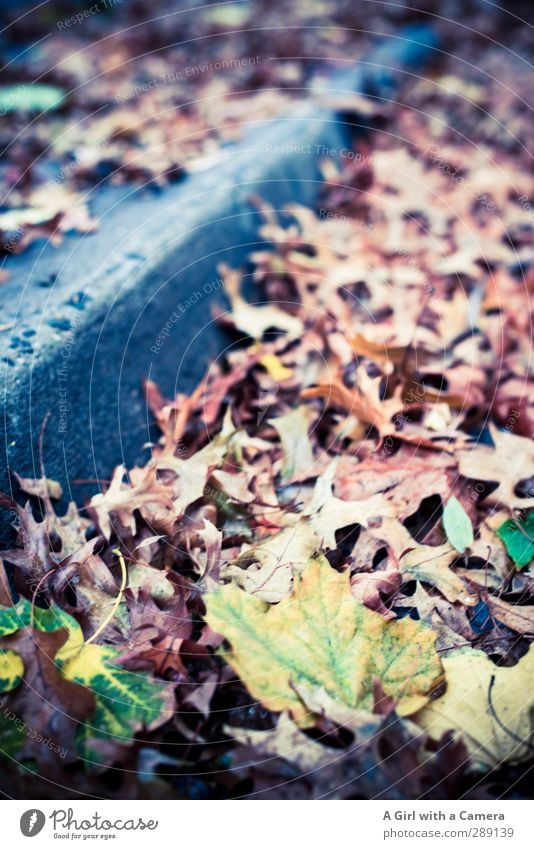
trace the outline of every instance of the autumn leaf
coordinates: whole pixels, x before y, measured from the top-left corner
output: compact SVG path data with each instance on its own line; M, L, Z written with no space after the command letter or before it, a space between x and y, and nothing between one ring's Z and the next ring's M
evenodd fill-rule
M509 555L515 564L520 569L529 564L534 557L534 510L528 512L525 518L509 519L504 522L497 530L497 534L504 544Z
M39 664L47 670L44 679L48 684L48 704L53 712L57 703L53 693L65 693L68 699L69 686L78 700L77 705L82 711L81 718L86 716L87 699L94 700L94 712L80 725L77 736L78 747L83 756L98 761L102 759L102 751L94 741L127 744L138 730L158 726L170 716L170 702L172 694L167 684L153 680L144 673L128 671L116 663L123 652L113 647L85 643L79 623L55 605L47 609L33 608L34 637L23 641L27 669L36 664L38 659L34 655L45 638L38 634L49 634L55 646ZM21 598L16 608L0 610L0 634L8 635L5 645L16 647L29 630L32 613L30 602ZM33 694L26 692L24 702L31 706ZM26 718L28 722L31 711L29 706ZM15 672L21 668L14 665Z
M11 650L0 650L0 692L4 693L12 690L20 684L24 671L24 666L22 660L18 654Z
M43 478L39 479L27 478L22 477L15 473L13 473L20 487L25 493L38 497L42 499L51 498L56 500L61 498L63 494L62 486L57 481Z
M308 435L308 431L312 417L311 412L306 406L300 406L280 417L268 421L273 426L279 434L284 454L282 473L283 482L295 475L301 474L312 469L314 460L312 447Z
M63 676L56 661L58 654L68 638L68 632L63 628L48 632L26 626L1 639L2 647L14 652L22 659L24 667L24 677L17 686L4 696L2 701L4 709L8 710L26 726L32 728L42 736L50 738L55 746L64 747L67 752L69 762L75 761L77 753L75 740L77 727L89 718L95 706L95 699L90 691ZM47 770L57 769L57 762L51 750L39 743L35 736L18 736L23 747L17 755L20 759L33 758ZM3 729L8 733L5 744L8 749L16 742L8 727ZM0 746L4 749L4 740L0 738Z
M6 636L13 633L23 626L29 624L29 617L30 609L26 599L21 599L18 604L12 607L0 607L0 637Z
M394 784L402 787L403 795L415 799L432 788L429 798L442 798L443 788L440 783L450 774L451 764L445 753L451 753L451 747L445 746L432 756L426 747L430 739L412 721L400 718L393 713L381 715L354 709L328 698L323 691L313 695L309 702L317 714L326 717L352 736L352 743L342 749L328 747L307 734L285 712L280 715L274 728L264 731L226 726L225 731L253 753L256 760L260 756L272 763L273 758L280 759L298 769L304 778L312 777L316 798L338 798L340 788L344 798L353 798L355 794L369 798L382 797ZM453 755L457 763L465 760L466 754L464 744L456 743Z
M306 507L304 513L310 526L323 547L331 549L336 548L336 532L351 525L356 524L366 527L371 519L389 517L394 516L394 508L385 496L380 493L369 495L358 500L346 500L335 497L333 493L334 480L336 471L336 464L334 460L325 472L316 482L312 498Z
M251 305L242 300L238 302L234 302L233 309L230 315L231 320L236 328L254 339L261 339L268 330L280 330L295 338L303 332L303 325L301 320L270 304Z
M323 687L331 697L351 707L371 710L373 703L373 681L378 678L385 694L393 699L399 714L408 716L425 703L432 688L441 677L441 664L434 647L435 635L429 628L410 619L389 622L356 600L351 593L348 573L340 574L333 570L325 558L321 557L310 562L300 576L296 576L294 594L271 607L231 585L208 595L206 620L212 629L222 634L232 646L224 656L247 686L252 696L259 699L270 709L276 711L289 710L300 724L313 724L313 719L295 690L295 686Z
M445 598L452 602L460 601L467 606L474 606L478 600L478 596L470 591L459 575L452 570L451 565L457 558L457 552L446 544L441 546L429 546L423 545L415 547L402 556L400 562L401 571L407 580L414 579L435 587L440 591Z
M387 366L390 362L398 366L405 360L411 349L411 338L412 334L410 328L408 328L406 341L400 344L392 344L385 339L380 338L376 339L370 339L361 333L355 334L349 341L354 353L360 356L365 356L377 362Z
M94 715L84 723L78 736L78 744L81 756L101 761L98 741L115 744L129 744L135 733L143 728L151 729L160 725L172 716L171 706L172 690L163 683L152 680L144 673L125 670L116 664L121 652L115 648L91 644L82 646L76 655L64 663L62 670L65 677L82 685L95 693L96 707Z
M511 604L499 598L490 595L487 600L488 605L494 618L501 622L509 628L517 633L534 636L534 607L530 605Z
M365 370L360 367L358 371L358 385L353 389L348 389L338 378L328 383L320 383L316 386L304 389L301 393L301 397L305 400L315 398L322 398L326 405L336 407L347 413L355 415L360 421L375 427L381 436L385 436L391 433L395 433L395 427L391 420L393 416L401 411L405 404L398 396L385 400L380 399L380 378L370 378Z
M351 577L351 586L353 595L369 608L379 613L386 619L394 619L396 614L385 606L382 596L394 596L399 590L402 580L401 573L395 569L381 570L370 572L358 572Z
M259 359L259 364L263 366L274 382L281 382L293 376L293 371L285 366L275 354L267 353Z
M338 530L354 524L359 524L365 527L372 518L392 517L394 513L392 506L382 494L376 494L360 501L345 501L332 496L316 515L310 518L311 526L326 548L335 549L337 544L335 535Z
M122 652L114 647L85 643L81 629L73 617L67 617L69 621L69 638L56 657L65 678L82 685L94 693L96 704L94 715L81 727L78 737L78 743L82 756L100 760L100 751L97 742L127 744L136 732L144 728L154 728L166 721L171 715L172 690L166 684L154 680L144 673L127 670L117 664Z
M461 474L472 479L497 483L498 487L486 497L485 502L490 505L501 504L511 509L526 509L534 507L534 497L528 492L524 497L516 493L518 484L534 475L534 445L532 440L490 426L491 436L495 447L480 445L458 448L455 453L459 461L459 469Z
M88 633L93 633L105 625L109 618L109 614L115 600L119 593L119 588L116 583L109 568L99 556L90 553L86 556L76 555L72 562L62 568L58 574L55 584L56 598L59 590L69 585L76 596L76 612L82 625ZM126 633L127 629L127 615L125 603L120 601L113 617L115 627Z
M474 539L473 527L470 519L462 505L455 496L451 496L448 501L444 509L442 518L443 524L448 541L459 553L463 553L467 547L471 545Z
M279 533L264 539L258 545L244 545L236 562L227 569L227 574L233 577L238 585L261 600L270 603L278 602L290 593L294 574L303 570L312 556L320 548L320 539L308 522L302 521L293 526L283 529Z
M452 729L456 736L463 739L476 765L482 769L491 769L507 762L516 763L532 756L532 736L534 729L534 701L532 697L532 686L534 679L534 652L532 648L514 667L498 667L482 652L467 648L456 651L443 660L447 685L446 692L437 699L428 703L413 719L433 737L438 738L445 732Z
M247 302L240 293L240 287L241 279L239 273L222 264L219 270L224 277L226 293L231 303L232 311L222 319L230 323L238 330L257 340L261 340L266 331L274 329L282 331L295 338L302 334L304 327L302 320L298 317L292 315L271 304L252 305Z

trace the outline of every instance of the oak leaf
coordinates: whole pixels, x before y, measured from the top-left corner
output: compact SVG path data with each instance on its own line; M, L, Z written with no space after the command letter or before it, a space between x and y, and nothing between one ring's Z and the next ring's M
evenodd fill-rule
M515 632L526 635L534 636L534 607L530 605L511 604L499 598L490 595L487 600L488 605L494 618Z
M359 572L353 575L351 579L352 592L355 598L359 599L365 606L377 612L387 619L394 619L396 614L385 606L382 596L394 596L400 588L402 580L401 573L395 569L388 569L369 572Z
M275 728L265 731L226 727L224 731L239 741L255 762L266 758L275 769L276 758L298 770L302 779L311 785L313 798L407 798L416 798L423 794L429 798L442 798L454 795L454 773L457 763L466 762L466 750L461 742L451 745L447 738L440 742L437 752L430 754L426 747L428 739L415 724L392 713L384 716L356 710L327 699L322 692L317 709L318 715L326 716L354 738L346 748L332 748L305 734L287 713L282 713ZM287 769L281 774L287 776Z
M294 574L302 570L320 546L320 539L309 523L300 521L294 526L285 528L275 535L262 540L259 544L243 546L238 560L228 568L227 574L232 576L239 586L263 601L271 603L278 602L290 593ZM249 564L247 569L240 568Z
M240 293L241 277L239 273L229 268L225 264L221 264L220 269L225 281L225 291L231 303L231 312L220 318L233 326L254 339L260 340L266 331L273 329L284 331L291 337L298 338L304 332L304 325L301 319L288 313L269 303L257 305L248 303Z
M525 509L534 507L534 496L520 497L515 491L519 482L534 475L534 442L506 431L501 431L490 425L491 436L495 447L478 445L457 449L456 455L459 460L459 472L466 477L478 480L498 483L498 487L485 498L485 503L489 505L504 505L511 509L516 508Z
M307 472L314 464L313 450L308 435L308 431L312 417L310 409L305 406L300 406L280 417L268 420L270 424L276 429L281 441L284 455L282 474L282 480L285 481L295 475Z
M473 606L478 602L478 597L475 593L471 592L459 576L451 569L451 565L458 557L457 552L448 545L444 544L440 546L432 546L422 545L414 548L402 556L400 563L401 571L406 580L414 579L434 587L440 591L445 598L452 602L460 601L467 606Z

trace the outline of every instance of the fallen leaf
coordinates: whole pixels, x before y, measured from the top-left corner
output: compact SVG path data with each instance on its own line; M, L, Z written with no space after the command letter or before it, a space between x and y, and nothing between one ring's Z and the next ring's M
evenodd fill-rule
M12 690L20 684L24 671L24 666L21 657L14 651L7 649L2 649L0 652L0 693L4 693Z
M261 357L258 362L264 367L274 382L281 382L288 379L293 376L293 371L285 366L275 354L268 353Z
M243 546L238 560L228 568L227 574L233 577L237 584L248 592L264 602L277 603L287 596L291 591L294 575L303 570L312 556L320 548L320 538L308 522L300 522L293 526L285 529L273 536L263 539L260 544Z
M393 517L395 514L393 507L383 495L378 494L359 501L343 501L332 496L325 505L313 516L309 520L311 526L325 548L333 549L337 547L336 531L354 524L359 524L365 527L372 518Z
M44 479L23 478L16 474L15 475L21 489L28 494L42 498L49 497L56 500L61 498L63 494L62 486L56 480Z
M431 630L411 619L389 622L354 599L350 588L349 575L335 572L324 557L310 562L301 575L296 577L294 594L271 607L233 586L208 594L206 620L212 629L224 635L232 647L224 656L247 686L252 696L259 699L272 711L290 710L296 722L313 725L313 718L291 685L323 687L331 697L349 706L367 709L373 704L373 681L379 679L385 694L393 699L399 715L410 715L426 702L430 691L441 678L441 664L434 648L435 636Z
M0 114L4 115L12 111L29 112L43 112L55 110L62 104L66 96L63 90L55 86L33 82L4 86L0 86Z
M444 509L442 519L444 528L448 541L459 553L463 553L472 543L474 539L473 527L470 519L462 505L455 496L451 496L447 502Z
M122 652L114 647L85 643L81 629L76 620L56 606L46 609L34 608L34 630L29 627L32 618L31 605L22 598L14 609L0 609L0 633L10 635L2 637L2 648L13 649L24 661L24 686L19 686L9 696L11 708L29 725L38 724L39 731L52 737L58 743L68 742L70 760L74 759L77 750L82 756L98 762L106 759L96 741L100 741L108 752L128 744L135 733L143 728L157 727L169 718L172 694L166 684L152 680L146 674L127 671L116 664ZM83 720L77 730L74 720ZM51 719L60 714L60 722Z
M487 603L493 616L509 628L518 633L534 636L534 607L530 605L511 604L499 598L492 596L488 596Z
M20 740L24 747L17 754L18 759L34 758L46 772L53 775L58 766L51 749L42 745L37 738L37 734L52 741L56 747L65 749L67 762L74 762L77 754L75 742L77 723L82 723L89 719L96 703L91 692L78 684L68 680L61 674L55 659L68 638L68 632L62 628L49 633L26 626L2 639L2 646L16 653L22 660L24 667L24 680L3 698L4 709L8 708L27 726L36 730L36 735L25 735Z
M526 518L508 519L496 530L498 537L502 540L509 555L519 569L524 567L529 564L534 557L534 511L529 511L525 517Z
M463 476L477 480L497 483L498 487L485 498L485 503L492 505L503 505L511 509L525 509L534 507L534 497L528 494L524 497L517 495L516 488L521 481L534 477L534 442L506 431L501 431L490 425L491 436L495 446L494 448L484 445L476 445L455 450L459 463L459 471Z
M225 291L231 303L232 308L231 312L220 317L224 322L228 322L236 328L256 340L260 340L268 330L280 330L295 338L299 337L304 331L304 326L301 319L286 312L271 304L263 304L257 305L249 304L240 294L241 276L236 272L224 265L220 265L220 271L225 281Z
M505 763L517 763L531 757L534 714L531 695L534 673L534 652L531 647L528 652L514 667L497 667L484 652L463 648L443 659L447 688L445 693L437 699L428 703L413 719L436 740L446 731L453 730L454 735L463 739L475 765L480 769L493 769Z
M478 595L470 590L464 582L449 566L458 558L457 552L448 545L438 546L417 546L402 556L400 560L400 566L402 573L406 580L414 579L435 587L451 602L459 601L468 606L474 606L478 600Z
M353 595L367 607L379 613L386 619L394 619L396 615L393 611L387 608L381 596L389 597L395 595L398 591L402 582L402 574L394 568L390 570L381 570L370 572L361 572L354 574L351 578L351 586Z
M284 455L282 470L282 480L285 481L295 475L300 475L311 469L314 463L313 450L308 436L308 432L313 416L308 407L300 406L283 416L268 420L269 424L274 427L280 438Z

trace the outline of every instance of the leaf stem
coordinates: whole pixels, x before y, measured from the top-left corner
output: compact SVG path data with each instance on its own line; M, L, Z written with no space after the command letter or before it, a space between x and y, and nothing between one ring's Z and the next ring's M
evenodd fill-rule
M112 608L109 614L100 625L90 638L85 641L85 645L88 645L94 641L107 626L114 616L122 599L127 582L127 571L125 561L123 556L119 549L115 549L114 552L118 557L121 569L121 574L122 578L119 593L115 600Z

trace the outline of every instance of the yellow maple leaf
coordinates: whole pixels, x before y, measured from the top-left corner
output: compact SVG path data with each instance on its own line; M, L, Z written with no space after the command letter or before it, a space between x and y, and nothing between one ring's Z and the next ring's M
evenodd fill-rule
M399 715L409 715L423 707L430 692L442 676L442 666L434 646L435 635L429 627L410 619L388 621L356 600L351 593L348 573L341 574L332 569L326 558L320 557L311 561L295 579L294 594L275 605L269 605L233 586L224 587L206 596L208 624L228 640L232 647L225 655L227 661L241 678L252 695L274 711L288 710L301 725L313 723L313 718L297 692L298 688L323 688L329 696L349 706L372 710L374 681L378 679L385 695L394 700Z

